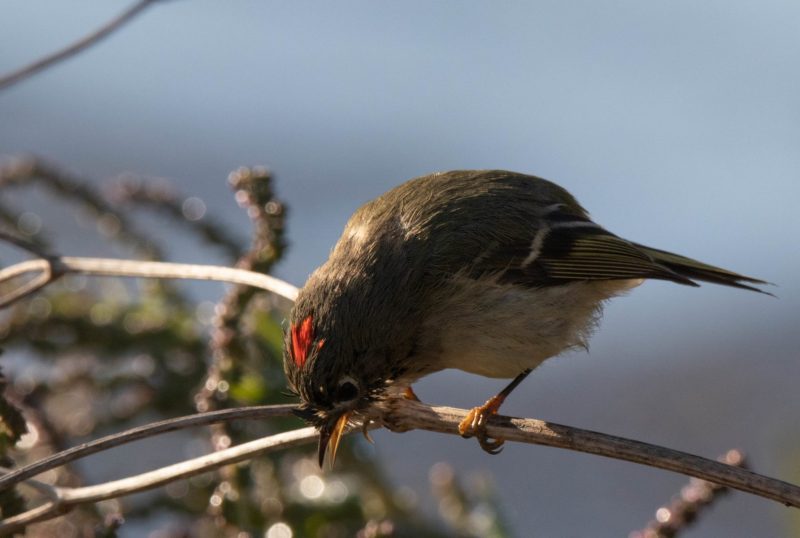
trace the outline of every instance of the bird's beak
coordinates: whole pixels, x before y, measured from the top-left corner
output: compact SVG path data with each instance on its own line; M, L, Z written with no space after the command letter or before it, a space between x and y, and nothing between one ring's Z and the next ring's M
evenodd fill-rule
M330 445L329 458L330 466L333 466L340 441L347 424L352 411L346 411L334 420L328 421L320 428L319 447L318 452L319 464L322 469L324 463L327 449Z

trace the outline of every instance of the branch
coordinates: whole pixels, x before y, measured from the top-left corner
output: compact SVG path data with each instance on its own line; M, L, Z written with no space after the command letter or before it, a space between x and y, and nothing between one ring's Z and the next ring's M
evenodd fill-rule
M187 428L207 425L230 420L245 419L258 419L289 416L296 406L289 404L279 405L257 406L236 408L202 413L161 421L103 437L57 453L15 470L7 470L0 477L0 491L26 480L34 476L84 457L128 443L163 433L175 431Z
M260 454L307 444L317 438L317 432L312 426L270 436L196 458L137 475L93 486L74 488L55 488L56 498L23 513L0 521L0 535L7 535L20 531L31 524L60 516L77 505L97 502L151 489L177 480L191 477L225 465L250 459Z
M183 198L162 183L160 179L143 176L126 174L121 177L107 189L108 197L116 206L143 207L161 213L177 224L184 227L189 231L198 234L202 240L218 247L225 252L230 259L235 260L239 258L243 250L240 240L229 233L225 225L204 214L205 209L196 215L187 210L186 203L193 198ZM199 202L199 198L193 199Z
M65 274L72 273L100 276L189 279L218 281L253 286L276 294L290 301L294 300L298 292L296 287L284 281L268 275L230 267L119 259L72 257L51 257L47 259L39 259L22 262L0 270L0 284L23 274L37 272L42 274L35 279L33 284L25 285L23 295L17 289L4 296L0 296L0 308L9 305L14 301L39 289Z
M656 518L648 523L644 529L629 533L629 538L673 538L686 529L697 520L699 514L721 496L729 492L729 488L697 478L691 478L688 484L681 489L679 495L675 496L668 505L660 507L656 512ZM718 459L724 463L737 467L747 467L743 453L735 449L729 451Z
M131 20L156 0L141 0L95 31L85 36L69 46L44 57L26 66L0 77L0 90L7 88L57 63L77 54L92 45L98 42Z
M614 436L533 419L508 417L497 415L489 420L487 430L489 437L520 442L568 449L646 465L680 473L780 502L785 505L800 508L800 487L789 483L757 474L751 471L675 450ZM433 407L406 399L391 401L382 421L393 430L420 429L435 432L458 435L458 425L466 415L467 410L445 407Z
M662 447L608 435L532 419L498 416L491 417L486 430L490 436L507 440L569 449L637 463L682 473L783 503L788 506L800 507L800 487L719 462ZM28 511L0 522L0 535L12 533L30 524L59 516L76 505L96 502L154 488L173 481L190 477L218 467L250 459L260 454L309 443L317 437L316 429L308 427L271 436L141 474L92 486L73 488L55 488L48 501ZM467 410L443 407L433 407L406 399L391 400L377 420L368 425L371 429L384 424L397 431L416 429L458 435L457 425L467 415ZM131 437L140 427L120 435ZM146 435L156 434L156 424ZM280 405L279 412L284 412L289 408ZM190 420L199 420L194 417L185 417ZM109 444L97 450L109 448Z
M155 260L165 258L160 246L155 240L136 229L127 213L113 204L87 179L72 174L61 167L36 156L24 156L11 159L7 162L0 161L0 192L4 193L9 187L26 187L38 182L55 196L60 199L72 201L87 212L95 222L99 233L119 242L127 244L141 254L146 259ZM115 226L108 227L103 221L110 217L117 222L119 229L112 231ZM3 234L3 239L9 240L7 234Z

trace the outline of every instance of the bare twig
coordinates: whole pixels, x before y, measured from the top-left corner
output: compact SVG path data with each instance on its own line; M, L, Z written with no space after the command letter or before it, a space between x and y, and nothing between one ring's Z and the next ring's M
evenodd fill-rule
M44 287L56 279L58 275L54 275L50 263L46 260L36 260L44 263L39 269L39 273L33 278L0 297L0 308L11 304L35 292ZM16 274L9 272L8 279L13 278ZM31 271L24 271L18 274L23 274ZM7 279L0 278L0 283ZM0 275L4 272L0 270Z
M49 260L41 259L25 261L0 270L0 284L25 273L37 272L44 273L52 270L52 276L45 282L37 282L37 286L27 290L26 295L64 274L73 273L101 276L134 277L165 279L186 279L218 281L253 286L276 294L290 301L294 300L298 292L296 287L284 281L268 275L229 267L161 262L102 258L66 257L53 257ZM4 307L23 296L16 292L0 297L0 307Z
M283 405L253 406L202 413L161 421L97 439L57 453L15 470L7 470L0 478L0 491L49 470L72 462L78 459L124 444L163 433L238 419L260 419L279 416L288 416L296 406L289 404Z
M487 432L490 437L533 444L564 448L642 464L700 478L714 483L777 501L788 506L800 508L800 486L760 475L744 469L663 447L600 433L533 419L513 418L498 415L489 420ZM393 400L384 420L389 427L396 430L417 429L458 435L458 425L466 415L466 410L446 407L433 407L406 399Z
M95 31L85 36L74 43L60 50L46 56L28 65L0 77L0 90L4 89L33 75L57 63L77 54L92 45L98 42L131 20L156 0L140 0L125 11Z
M134 247L145 258L150 260L163 259L164 255L160 246L151 238L136 229L127 213L109 202L87 179L72 174L63 168L36 156L22 156L0 163L0 191L4 192L6 188L28 186L37 182L61 199L71 200L90 213L97 223L99 229L105 229L109 237Z
M23 484L51 499L55 499L58 497L58 493L55 487L49 484L33 479L27 479ZM0 467L0 473L13 473L12 469L5 467Z
M51 264L49 261L48 256L39 250L37 246L23 239L7 233L0 231L0 240L8 242L35 255L40 256L44 264L41 269L35 277L14 288L5 295L0 296L0 308L1 308L37 291L47 285L60 276L53 273ZM6 278L0 278L0 283L31 271L23 271L19 273L15 273L11 270Z
M694 523L701 511L709 506L722 495L730 491L727 487L708 481L696 478L691 478L688 484L682 488L680 494L674 498L669 505L660 507L656 512L656 518L648 523L647 527L641 530L630 533L629 538L673 538ZM743 453L738 450L730 450L718 460L732 466L746 468L746 463Z
M116 205L133 205L147 208L165 215L175 222L200 235L202 239L222 249L231 260L239 259L243 250L239 240L227 231L223 224L208 217L192 218L191 213L187 213L185 203L193 198L183 199L160 182L145 177L125 175L109 190L108 198Z
M800 487L723 463L657 446L599 433L546 422L540 420L495 416L489 420L487 432L490 436L512 441L558 447L615 458L682 473L780 502L788 506L800 507ZM114 498L157 487L173 481L196 475L221 466L246 460L265 452L292 447L311 442L317 435L315 429L308 427L275 435L226 449L204 456L134 476L97 485L77 488L55 488L57 499L0 522L0 535L13 532L35 522L56 517L76 505ZM393 400L376 422L370 423L370 429L385 424L396 430L422 429L429 431L458 435L457 426L466 415L467 410L443 407L433 407L414 401L400 399Z
M0 231L0 240L8 242L23 250L42 258L47 258L48 256L39 246L25 239L6 232Z
M177 480L191 477L225 465L250 459L260 454L307 444L317 438L317 432L312 426L274 435L141 474L93 486L74 488L56 488L57 500L51 500L42 505L0 522L0 535L6 535L18 531L31 524L56 517L70 510L77 505L97 502L151 489Z

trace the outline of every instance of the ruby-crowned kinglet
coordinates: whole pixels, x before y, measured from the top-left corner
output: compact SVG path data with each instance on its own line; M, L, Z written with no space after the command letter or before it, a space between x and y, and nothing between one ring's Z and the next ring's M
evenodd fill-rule
M593 222L571 194L548 180L512 172L491 170L437 173L412 180L365 204L353 215L326 263L313 273L297 298L286 339L285 368L291 390L301 398L301 415L320 430L319 460L321 465L328 447L332 460L346 424L368 421L375 403L404 393L414 380L449 367L490 377L515 379L507 388L470 413L459 428L463 436L475 435L484 449L495 454L503 442L487 438L484 424L521 380L546 359L571 348L584 346L599 318L604 301L652 278L696 287L696 280L760 291L752 286L763 281L622 239Z

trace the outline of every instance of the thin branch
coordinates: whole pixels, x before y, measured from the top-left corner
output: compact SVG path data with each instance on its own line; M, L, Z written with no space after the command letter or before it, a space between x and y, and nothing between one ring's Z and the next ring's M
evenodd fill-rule
M90 503L155 488L179 479L188 478L219 467L247 460L264 453L280 449L286 449L311 443L318 437L315 427L305 427L255 440L209 454L138 475L94 486L88 486L66 490L62 494L64 500L70 504Z
M28 479L22 484L42 494L51 499L58 499L58 493L55 486L33 479ZM11 469L6 467L0 467L0 473L10 473L8 474L15 472Z
M37 182L59 199L72 201L87 212L95 222L100 233L112 240L129 245L142 255L145 259L152 260L164 259L163 249L155 240L136 229L126 211L115 206L95 187L85 178L71 174L63 168L36 156L24 156L13 158L6 162L0 161L0 193L11 187L27 187ZM112 218L107 222L113 222L110 228L102 222L108 218Z
M225 465L248 460L260 454L293 447L309 443L317 437L317 432L312 426L270 436L196 458L137 475L93 486L74 488L55 488L59 498L22 513L0 521L0 535L6 535L18 532L31 524L56 517L70 510L77 505L97 502L151 489L177 480L191 477Z
M729 492L729 488L704 480L696 478L691 478L688 484L681 489L680 494L674 497L668 505L660 507L656 512L656 518L648 523L644 529L629 533L629 538L673 538L696 522L700 513L723 495ZM718 459L720 461L731 466L747 468L747 466L743 453L735 449L729 451Z
M800 486L760 475L750 471L705 458L658 446L600 433L533 419L514 418L497 415L489 420L487 432L490 437L526 443L570 449L650 466L680 473L780 502L785 505L800 508ZM466 410L446 407L432 407L406 399L392 400L383 420L386 425L395 430L417 429L458 435L458 425L466 415Z
M278 405L243 407L196 414L152 423L100 438L57 453L20 468L6 471L0 478L0 491L37 475L95 453L138 440L164 433L231 420L244 419L259 419L282 416L289 416L296 406L291 404Z
M800 487L719 462L654 445L538 420L496 416L489 420L487 432L490 436L507 440L569 449L642 464L685 474L780 502L788 506L800 507ZM309 427L271 436L141 474L97 485L77 488L55 488L57 499L0 522L0 535L17 531L32 523L56 517L79 504L96 502L154 488L173 481L196 475L221 466L246 460L262 453L309 443L318 436L315 428ZM433 407L409 400L399 399L391 401L369 428L386 425L397 431L416 429L458 435L458 424L467 415L467 410L443 407Z
M44 264L35 277L16 287L6 294L0 296L0 308L13 303L39 290L58 278L60 275L53 274L52 265L49 261L49 257L34 244L24 239L2 231L0 231L0 240L8 242L41 258ZM8 271L5 277L0 277L0 283L31 271ZM5 272L0 270L0 274ZM12 269L14 266L7 269Z
M42 250L39 246L26 239L4 231L0 231L0 239L9 243L36 256L43 258L48 258L47 253Z
M39 273L35 277L27 281L21 285L13 289L8 293L0 296L0 308L11 304L25 297L34 293L55 280L59 276L53 274L50 263L45 260L36 260L44 262L42 267L38 269ZM7 278L8 279L18 275L9 271ZM31 271L23 271L17 274L23 274ZM0 283L6 280L0 278ZM0 271L1 275L5 271Z
M205 241L221 248L232 261L239 258L243 250L239 240L228 232L226 228L221 222L215 221L210 217L204 216L196 220L186 213L184 202L192 198L183 199L156 179L142 176L124 175L108 191L108 197L117 206L131 206L144 207L163 214L179 225L183 226L191 232L196 233Z
M276 294L290 301L296 298L299 289L289 283L268 275L229 267L120 259L72 257L52 257L48 260L39 259L22 262L0 270L0 283L29 272L46 272L52 270L52 277L45 282L37 282L37 286L26 292L30 293L62 275L72 273L100 276L134 277L168 279L189 279L218 281L253 286ZM6 306L22 296L15 292L0 298L0 308Z
M0 77L0 90L4 89L33 75L57 63L75 55L106 37L130 21L156 0L140 0L125 11L95 31L87 35L70 45L60 50L50 54L28 65Z

